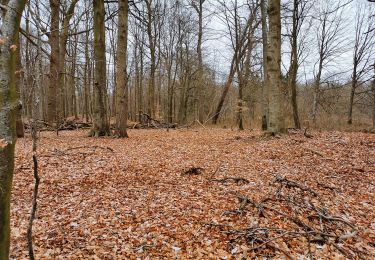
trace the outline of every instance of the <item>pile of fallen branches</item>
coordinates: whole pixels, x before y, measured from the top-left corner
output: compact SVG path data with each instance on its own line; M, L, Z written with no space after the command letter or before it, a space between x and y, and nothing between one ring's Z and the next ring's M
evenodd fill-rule
M57 126L52 124L45 121L40 120L36 122L36 126L38 131L68 131L80 129L87 129L92 127L92 123L84 122L78 120L64 119L64 120L57 124ZM30 131L31 128L29 123L28 122L24 122L24 126L26 131Z
M139 117L140 117L140 122L137 122L127 126L129 127L127 128L136 129L173 129L177 128L178 125L175 123L171 123L161 122L161 121L151 117L151 116L146 113L142 113Z
M250 257L279 257L283 255L291 260L303 256L309 259L319 258L319 256L328 254L339 257L363 259L369 259L371 253L365 248L372 246L359 243L358 228L344 217L333 214L329 208L324 205L318 193L312 189L280 175L275 175L274 181L270 184L268 194L260 199L256 200L246 195L233 192L237 198L239 203L238 208L222 213L228 217L248 217L251 221L246 228L240 229L218 224L206 225L212 228L220 228L228 237L231 252L237 248L246 248L246 254Z

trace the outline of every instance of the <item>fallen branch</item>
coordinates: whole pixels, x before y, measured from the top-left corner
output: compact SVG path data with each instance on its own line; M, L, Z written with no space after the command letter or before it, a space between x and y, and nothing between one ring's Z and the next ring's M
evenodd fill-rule
M283 184L288 188L297 188L303 191L308 192L315 196L316 197L318 197L318 193L311 189L307 187L305 187L301 185L294 181L289 180L286 178L279 175L277 175L274 181L274 183L278 183Z
M234 182L237 184L243 183L246 184L250 183L247 179L239 177L225 177L227 178L219 179L210 179L210 181L215 182L224 183L233 181Z
M181 176L188 176L199 175L203 173L204 171L204 169L199 167L192 167L186 170L181 173Z

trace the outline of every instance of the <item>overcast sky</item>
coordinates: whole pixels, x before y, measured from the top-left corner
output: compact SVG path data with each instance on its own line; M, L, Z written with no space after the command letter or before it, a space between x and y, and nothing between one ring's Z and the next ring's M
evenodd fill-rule
M364 5L367 11L367 15L373 14L375 3L368 3L367 0L354 0L343 8L342 20L340 28L341 32L337 42L340 49L327 65L323 75L327 77L338 72L344 72L335 78L344 81L350 77L352 65L352 58L354 46L355 29L355 17L356 11L360 5ZM232 51L225 33L227 33L227 29L224 23L216 15L209 15L215 8L212 6L218 4L215 0L207 4L207 22L206 26L204 48L206 56L205 61L214 66L221 76L219 81L224 81L229 70ZM318 26L318 13L324 6L328 5L329 10L333 10L333 8L349 1L347 0L312 0L313 6L309 13L312 20L312 25L308 33L302 32L304 35L303 40L307 46L305 51L306 55L305 61L301 65L299 69L299 80L301 83L305 82L305 79L310 80L314 77L314 68L317 62L318 54L317 34ZM282 63L283 74L289 65L289 43L287 39L284 39L282 49L283 56ZM284 34L288 31L284 23L281 30ZM309 21L306 21L305 27L309 27L308 25ZM330 17L334 18L334 13Z

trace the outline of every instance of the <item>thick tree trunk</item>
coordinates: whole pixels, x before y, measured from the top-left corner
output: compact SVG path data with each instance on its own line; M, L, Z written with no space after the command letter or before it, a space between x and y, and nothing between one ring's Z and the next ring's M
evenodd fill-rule
M59 106L58 103L59 98L57 96L60 91L59 87L60 81L60 66L59 62L60 54L60 40L59 33L60 11L59 0L50 0L51 16L51 32L49 38L49 42L51 47L50 62L50 74L48 94L47 113L47 120L51 123L57 124L58 116L58 110Z
M95 71L94 91L93 126L91 133L91 136L96 136L94 137L109 135L110 133L109 124L107 116L106 95L106 60L105 29L105 23L104 25L105 17L104 0L97 0L93 2L94 31L94 49Z
M25 0L11 0L7 3L8 9L2 17L2 24L0 30L0 38L3 42L0 45L0 192L0 259L9 259L10 235L10 202L14 165L14 152L16 141L16 116L18 105L16 91L16 81L15 77L17 49L17 40L21 16L25 5Z
M269 0L269 6L268 11L270 28L269 33L269 44L266 59L269 78L269 84L268 88L269 94L269 117L268 132L275 134L286 131L284 120L284 115L281 103L282 102L281 79L281 30L280 7L280 0Z
M120 137L128 137L126 129L127 125L128 109L128 88L127 65L127 51L128 29L128 0L119 0L118 5L118 10L119 14L118 21L118 30L117 53L117 78L116 80L117 84L116 91L117 89L116 107L116 135Z
M372 132L374 132L375 134L375 80L373 80L372 84L373 100L373 112L372 117L373 123Z

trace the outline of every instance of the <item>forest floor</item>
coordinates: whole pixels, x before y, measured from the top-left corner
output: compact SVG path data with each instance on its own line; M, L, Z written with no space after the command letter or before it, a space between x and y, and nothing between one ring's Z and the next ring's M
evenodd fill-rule
M85 131L61 132L57 138L53 132L43 132L40 140L38 156L41 180L37 216L34 225L34 239L36 259L246 259L254 257L304 259L308 257L321 259L342 259L346 258L375 259L375 135L360 133L328 132L312 132L313 138L308 138L301 132L295 132L285 136L268 138L262 137L261 133L246 131L240 132L227 129L181 129L177 130L130 130L130 139L99 138L88 138ZM30 209L33 184L31 151L31 139L18 139L12 201L12 234L11 257L17 259L27 259L26 231Z

